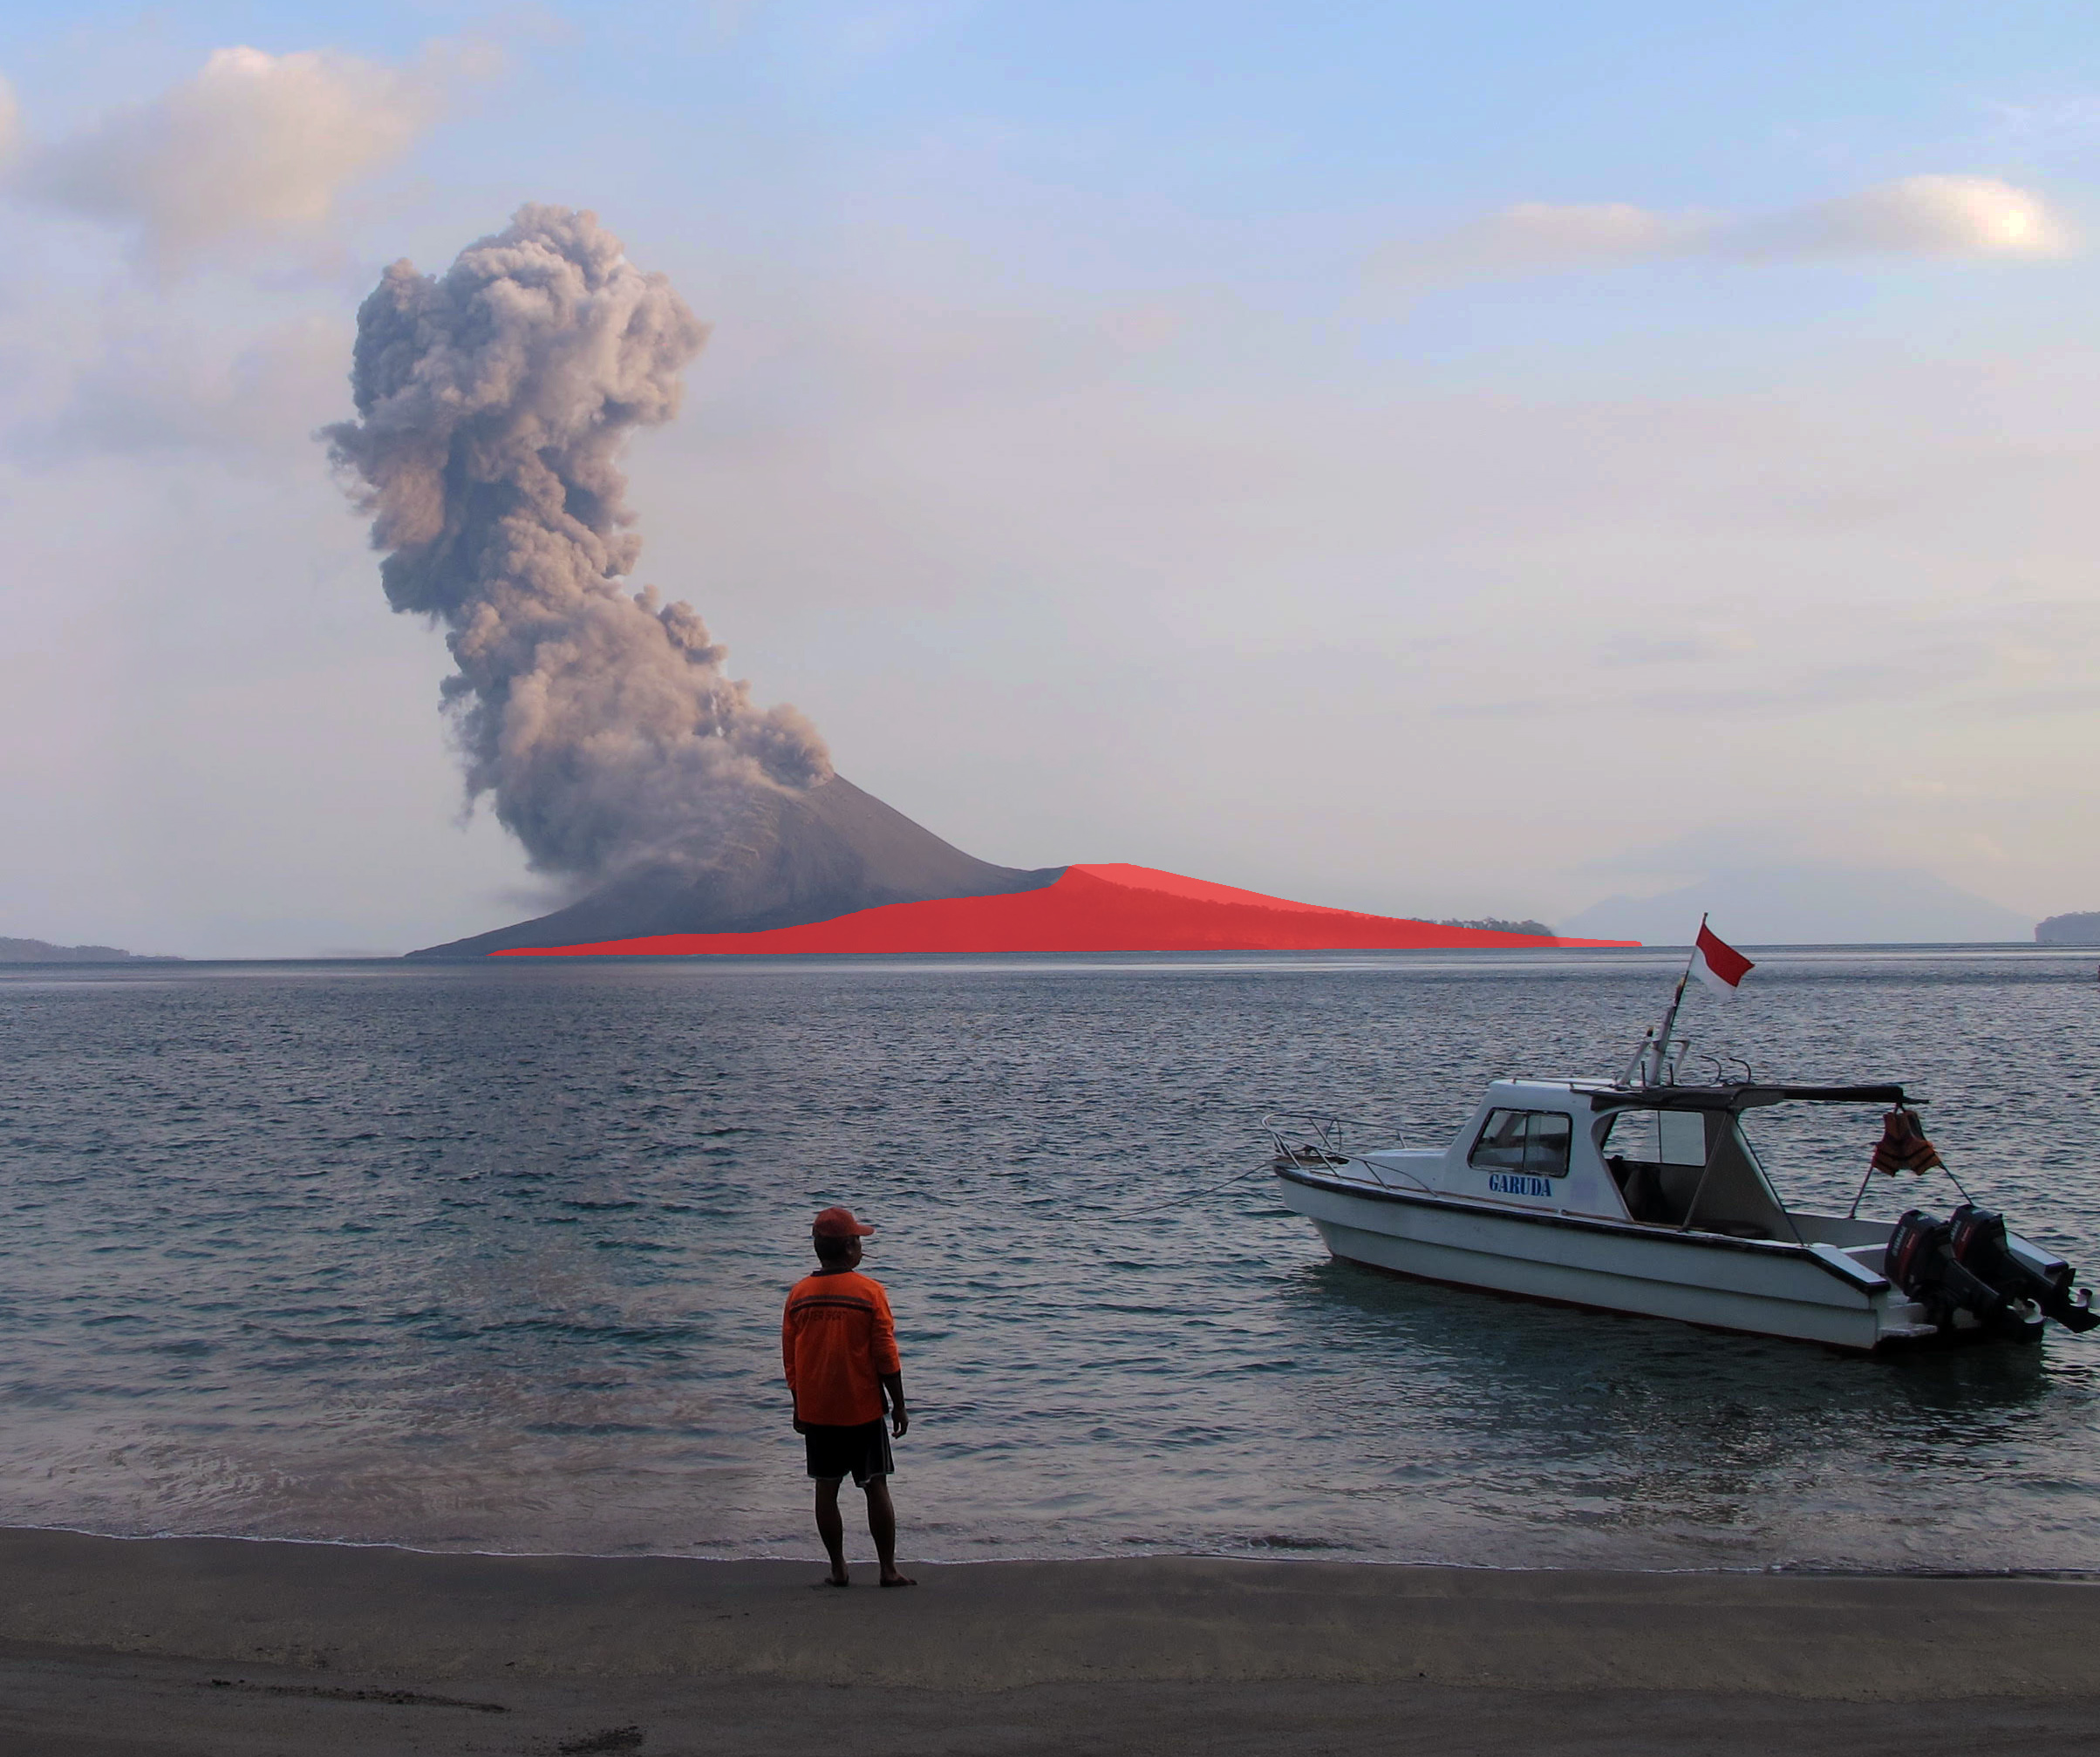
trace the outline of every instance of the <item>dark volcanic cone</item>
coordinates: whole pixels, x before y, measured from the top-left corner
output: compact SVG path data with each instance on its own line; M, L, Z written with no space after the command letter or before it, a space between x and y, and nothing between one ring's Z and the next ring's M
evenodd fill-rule
M409 954L427 958L471 957L512 948L564 946L667 934L753 931L805 924L885 904L1006 894L1038 889L1054 882L1065 868L1014 869L985 862L958 849L840 777L804 791L768 791L753 795L736 827L726 835L720 857L696 874L690 866L642 869L619 878L570 906L541 918Z

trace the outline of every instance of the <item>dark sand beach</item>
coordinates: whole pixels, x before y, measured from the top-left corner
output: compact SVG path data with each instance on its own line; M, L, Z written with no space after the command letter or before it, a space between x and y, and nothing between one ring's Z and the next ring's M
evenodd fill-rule
M1058 1751L1819 1752L2090 1751L2100 1717L2100 1583L2046 1579L1491 1571L1315 1562L1146 1558L916 1567L916 1590L826 1590L816 1563L482 1556L216 1539L124 1540L17 1529L0 1534L8 1590L0 1616L0 1751L77 1754L711 1752L1024 1753Z

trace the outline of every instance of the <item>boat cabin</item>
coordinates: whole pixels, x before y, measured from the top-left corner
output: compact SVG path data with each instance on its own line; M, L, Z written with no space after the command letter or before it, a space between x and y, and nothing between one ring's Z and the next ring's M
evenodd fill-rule
M1740 1125L1747 1108L1795 1100L1897 1105L1905 1102L1900 1086L1810 1087L1749 1083L1694 1086L1624 1086L1589 1081L1503 1080L1493 1083L1468 1127L1443 1154L1383 1153L1366 1156L1402 1174L1437 1161L1436 1186L1442 1193L1532 1209L1749 1239L1799 1240L1801 1216L1790 1215Z

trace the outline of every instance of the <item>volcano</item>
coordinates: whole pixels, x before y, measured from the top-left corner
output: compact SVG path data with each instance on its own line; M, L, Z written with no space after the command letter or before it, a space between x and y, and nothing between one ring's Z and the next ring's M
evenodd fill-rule
M805 791L770 791L750 797L717 857L697 874L688 867L645 867L550 915L410 954L414 957L457 958L524 950L591 949L592 943L665 936L765 933L896 904L989 896L1029 890L1053 884L1063 868L1018 869L998 866L970 856L839 776Z
M1543 936L1369 915L1286 900L1156 869L1116 863L1019 869L976 860L845 780L838 777L803 793L781 792L755 800L705 870L666 867L632 873L552 915L410 954L416 957L965 953L1496 948L1624 945L1632 942Z

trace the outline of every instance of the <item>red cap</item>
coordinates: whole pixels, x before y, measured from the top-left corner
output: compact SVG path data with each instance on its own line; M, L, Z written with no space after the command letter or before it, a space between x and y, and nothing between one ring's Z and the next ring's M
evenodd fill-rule
M813 1236L828 1238L860 1237L871 1236L876 1229L857 1220L851 1211L842 1207L831 1207L819 1213L815 1219L812 1229Z

